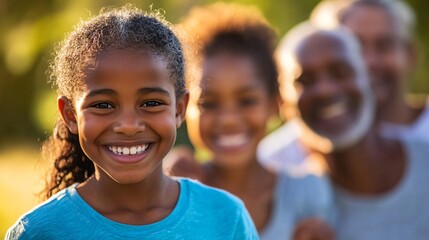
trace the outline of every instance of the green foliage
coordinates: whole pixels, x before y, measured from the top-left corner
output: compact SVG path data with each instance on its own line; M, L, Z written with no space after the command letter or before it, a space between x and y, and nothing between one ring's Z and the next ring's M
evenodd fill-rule
M45 138L57 116L55 107L50 110L48 106L56 106L46 102L46 98L55 100L50 86L47 82L48 78L46 72L56 42L60 41L64 36L79 21L97 13L105 6L120 6L125 2L118 0L76 0L72 1L50 0L42 0L35 3L31 1L17 0L2 0L0 4L0 13L2 21L0 21L0 70L0 107L2 114L0 120L0 143L15 139L19 140L25 138L34 141ZM306 19L318 0L303 0L298 2L291 0L271 0L267 1L257 0L232 0L228 1L257 6L277 30L280 37L295 24ZM420 45L420 50L422 62L416 72L415 79L409 84L412 92L426 93L429 88L429 82L425 79L429 72L423 67L429 52L424 48L424 44L429 38L429 34L424 28L428 23L429 19L424 11L429 3L417 0L409 0L410 5L415 9L418 17L417 35ZM159 0L155 1L139 0L128 1L129 2L145 10L156 9L163 9L167 20L175 23L193 6L215 2L211 0ZM182 128L179 132L179 142L189 143Z
M33 114L33 118L37 125L38 129L42 130L42 131L47 133L51 133L54 126L59 116L57 109L57 96L56 92L51 90L52 91L41 91L39 97L37 97Z

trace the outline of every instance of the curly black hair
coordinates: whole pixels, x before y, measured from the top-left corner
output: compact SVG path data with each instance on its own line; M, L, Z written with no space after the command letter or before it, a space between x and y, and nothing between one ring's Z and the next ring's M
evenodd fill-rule
M201 61L216 54L223 52L249 57L255 64L257 72L263 81L270 96L279 97L278 74L276 64L273 57L277 41L277 33L260 12L257 8L233 3L218 2L210 5L199 7L194 7L178 26L180 30L179 37L185 47L185 53L187 65L187 80L190 86L194 86L198 85L201 66Z
M142 49L149 53L161 56L166 63L171 75L171 80L175 85L176 97L181 97L186 91L184 72L184 58L181 45L173 30L172 26L165 20L159 11L154 11L150 13L144 12L130 5L119 8L105 9L96 16L79 24L57 48L54 60L51 66L51 80L56 87L59 95L65 97L74 102L76 94L83 89L85 76L84 72L89 67L95 66L97 58L101 53L113 49L122 49L129 48ZM78 136L70 132L61 119L56 125L52 136L44 143L42 150L44 157L53 162L51 171L42 194L44 198L48 198L57 192L75 183L81 183L94 174L94 166L91 160L85 155L80 146Z

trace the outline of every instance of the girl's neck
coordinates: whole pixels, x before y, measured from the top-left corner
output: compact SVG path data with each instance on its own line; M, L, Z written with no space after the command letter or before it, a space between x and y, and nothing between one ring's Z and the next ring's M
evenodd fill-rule
M359 143L352 147L343 151L334 152L326 156L327 163L330 169L330 175L333 181L339 186L351 192L366 195L374 195L384 193L396 187L404 174L407 160L401 145L398 141L381 137L378 133L380 131L372 129Z
M174 208L177 202L180 192L178 183L161 173L154 172L149 176L143 182L135 184L121 184L116 182L100 170L99 176L90 178L84 183L78 186L77 191L85 201L98 212L109 219L119 222L134 225L141 225L156 222L168 216Z
M205 174L203 182L208 185L226 190L236 195L240 196L244 196L260 190L259 186L270 186L275 181L276 175L273 173L268 171L263 167L259 163L255 158L254 161L250 161L248 164L239 166L233 168L229 168L218 165L213 161L203 166Z

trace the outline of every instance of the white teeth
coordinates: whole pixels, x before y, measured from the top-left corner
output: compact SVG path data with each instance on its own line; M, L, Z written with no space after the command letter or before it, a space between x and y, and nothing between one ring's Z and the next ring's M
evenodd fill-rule
M110 146L107 148L115 154L122 155L133 155L140 154L146 150L148 148L149 144L145 144L136 146L128 147Z
M238 134L234 135L228 135L220 136L217 140L217 144L221 146L223 146L232 147L241 145L247 142L247 139L246 134Z
M346 104L343 102L336 102L338 103L331 104L331 105L324 108L319 111L321 119L328 119L336 117L341 115L345 113L346 111Z
M128 155L130 153L130 149L126 147L125 148L124 146L123 151L122 153L125 155Z
M130 148L130 153L132 154L136 154L137 150L137 148L133 146L133 147Z

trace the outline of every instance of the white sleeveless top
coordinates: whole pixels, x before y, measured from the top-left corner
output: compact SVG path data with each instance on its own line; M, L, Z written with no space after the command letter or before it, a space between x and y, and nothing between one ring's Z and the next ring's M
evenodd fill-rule
M338 240L378 240L382 239L397 240L421 240L429 238L429 146L427 142L411 138L404 138L403 141L405 150L408 157L407 169L401 181L397 187L388 193L379 196L369 197L360 196L349 193L337 188L334 189L334 199L336 214L336 235Z
M267 225L260 234L261 240L287 240L291 239L296 223L303 219L316 216L323 219L328 219L332 211L332 193L330 189L329 182L325 178L314 175L309 175L297 177L293 177L285 174L280 174L278 177L277 183L275 191L274 203L271 217Z

